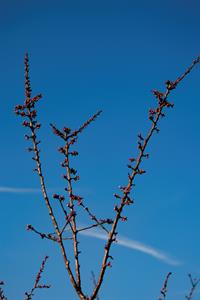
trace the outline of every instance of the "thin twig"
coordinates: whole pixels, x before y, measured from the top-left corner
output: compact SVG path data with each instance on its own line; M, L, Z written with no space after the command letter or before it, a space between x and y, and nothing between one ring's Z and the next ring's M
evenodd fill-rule
M0 281L0 300L7 300L7 297L5 295L3 290L1 286L5 285L4 284L4 282L2 281Z
M42 274L44 270L46 262L48 258L48 256L46 256L42 262L41 266L38 273L37 274L35 278L35 281L33 286L31 290L29 291L31 292L25 292L25 296L24 300L31 300L34 295L35 291L38 289L45 289L50 288L50 285L42 284L40 283Z
M97 226L99 226L107 233L109 233L109 230L104 226L103 225L103 223L99 220L97 218L91 211L83 202L82 200L79 205L86 211L91 219L92 220L96 222ZM107 222L104 223L104 224L107 223ZM108 224L112 224L110 223L108 223Z
M83 131L87 126L88 128L88 126L91 122L95 121L95 120L102 112L101 110L99 111L91 117L84 123L83 122L83 126L82 124L79 129L72 132L68 137L69 138L77 137L77 135Z
M96 227L101 226L101 225L106 223L106 225L108 221L106 220L101 221L99 224L94 224L89 226L78 229L77 232L79 232L91 229Z
M186 299L188 300L192 300L192 298L197 287L200 281L200 277L199 279L193 278L191 274L188 274L189 279L191 284L191 288L188 295L186 295Z
M170 277L172 273L170 272L169 272L166 277L162 288L160 292L161 294L158 300L165 300L168 289L168 283L169 277Z

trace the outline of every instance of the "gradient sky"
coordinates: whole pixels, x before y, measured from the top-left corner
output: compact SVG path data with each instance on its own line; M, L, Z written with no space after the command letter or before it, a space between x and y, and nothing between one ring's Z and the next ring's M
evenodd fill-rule
M103 110L102 116L82 134L77 145L80 155L75 164L82 178L76 188L99 217L112 217L115 200L112 195L118 191L118 186L126 183L128 157L137 155L137 132L145 132L150 124L147 118L148 109L154 105L154 99L151 93L152 88L164 89L164 82L168 79L172 80L179 76L200 52L200 4L198 0L140 1L69 1L7 0L0 3L0 62L1 110L0 133L1 145L0 200L1 239L0 250L0 279L6 282L5 292L10 300L23 299L24 292L30 288L43 257L48 253L50 257L44 276L44 282L53 284L51 290L38 292L34 299L41 300L77 300L68 281L56 245L40 239L25 229L28 222L44 232L50 230L48 217L39 188L39 180L32 171L34 164L25 149L28 145L23 138L25 132L14 112L14 106L24 101L24 73L23 58L25 52L29 51L31 63L31 77L33 94L42 93L44 98L39 105L39 118L42 124L40 133L43 164L50 193L62 191L64 184L59 166L61 158L56 150L61 142L51 133L49 122L56 123L59 127L68 126L77 127L99 109ZM189 288L188 272L200 277L199 234L200 221L199 217L200 205L199 198L200 140L199 97L200 65L172 92L171 99L175 106L162 121L160 134L154 137L149 148L150 158L145 164L147 174L137 179L134 195L135 205L127 210L128 223L120 224L121 245L114 246L111 253L114 257L113 267L107 271L100 295L100 300L144 300L157 299L165 276L169 271L173 272L169 287L168 299L183 300ZM90 290L92 284L90 271L98 272L105 242L101 232L91 232L89 236L82 235L80 239L83 247L81 259L84 270L85 289ZM85 218L80 220L80 224L86 223Z

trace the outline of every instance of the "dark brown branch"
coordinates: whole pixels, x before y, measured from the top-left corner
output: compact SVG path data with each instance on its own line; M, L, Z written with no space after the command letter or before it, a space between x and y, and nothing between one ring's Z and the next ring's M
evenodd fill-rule
M100 221L99 225L98 223L85 227L78 229L77 232L81 232L87 230L100 226L102 226L104 224L108 224L108 219L106 220L104 220ZM109 223L110 224L112 224L112 222L114 221L110 220L111 223Z
M169 272L166 277L162 288L160 292L161 295L160 296L158 300L165 300L167 293L168 289L168 285L169 277L170 277L172 273L170 272Z
M0 281L0 296L0 300L7 300L7 298L6 298L2 287L1 286L5 285L4 284L4 282L2 281Z
M90 209L86 206L85 205L83 202L83 201L78 204L83 207L83 208L87 213L91 219L92 220L96 222L97 226L99 226L107 233L109 233L108 229L106 228L100 220L98 220L96 216L92 213ZM105 221L104 225L106 223Z
M27 230L30 231L34 232L35 233L41 237L41 239L48 239L55 242L58 242L58 238L53 235L50 233L43 233L35 229L32 225L28 224L27 226Z

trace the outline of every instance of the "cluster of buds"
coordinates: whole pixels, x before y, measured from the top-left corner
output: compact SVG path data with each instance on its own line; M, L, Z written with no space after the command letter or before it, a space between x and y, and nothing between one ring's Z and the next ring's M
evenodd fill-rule
M34 230L33 226L31 224L27 224L26 229L27 231Z
M70 154L68 155L74 156L78 156L79 153L76 151L72 151L68 153Z
M53 198L56 199L58 199L60 201L64 201L64 199L65 199L63 195L53 194Z
M134 200L132 199L127 195L124 201L124 204L128 206L134 203Z
M148 117L151 122L154 122L156 114L160 111L159 110L158 108L154 109L150 108L152 109L149 109L149 113Z
M158 101L158 103L160 107L162 106L171 107L171 108L175 105L171 103L166 100L167 96L167 91L169 94L170 88L169 90L168 88L166 93L161 92L157 90L153 90L152 92L154 96L155 96ZM175 88L175 87L176 86L172 87Z
M72 194L71 197L72 201L77 201L79 205L81 205L83 198L83 197L76 195Z
M172 90L176 88L176 84L173 82L169 80L168 79L165 83L167 90L170 90L168 91Z
M29 75L29 61L28 56L26 53L25 60L25 94L26 98L23 105L16 105L15 110L16 115L18 115L25 119L24 120L22 124L25 127L29 128L31 132L31 135L25 135L25 139L27 140L32 139L32 140L35 145L36 148L40 141L37 141L36 136L36 130L40 129L41 125L36 119L37 115L37 112L35 108L35 105L42 97L41 93L31 98L31 89ZM34 149L29 147L27 151L34 151ZM37 148L37 154L39 154L39 150Z
M120 219L124 222L125 222L129 219L127 217L121 216L120 215Z
M109 218L105 219L100 219L99 221L102 223L107 224L105 223L109 224L113 224L113 220Z
M25 95L27 99L30 99L31 95L31 88L29 74L29 58L27 53L26 53L24 61L25 67Z
M52 128L53 133L61 138L66 141L67 140L68 132L69 134L71 130L70 129L69 127L67 132L65 129L64 131L64 127L62 131L58 129L55 125L51 124L50 125Z
M23 105L16 105L15 107L15 111L16 115L20 115L22 117L26 117L30 120L31 120L35 119L37 115L37 111L34 108L35 102L36 102L43 97L41 96L43 95L39 95L31 99L30 100L28 106L26 103Z
M116 204L114 207L114 211L117 211L115 212L119 213L119 208Z
M163 102L166 96L165 93L161 92L157 90L153 90L152 92L154 96L158 99L159 104L160 106Z
M141 175L145 173L146 173L146 171L142 169L137 169L137 174Z
M109 261L106 265L106 266L111 268L112 266L111 262Z
M16 105L15 108L15 113L23 117L28 117L35 118L37 114L37 113L34 109L36 101L37 103L42 97L42 95L40 93L32 98L26 99L23 105Z

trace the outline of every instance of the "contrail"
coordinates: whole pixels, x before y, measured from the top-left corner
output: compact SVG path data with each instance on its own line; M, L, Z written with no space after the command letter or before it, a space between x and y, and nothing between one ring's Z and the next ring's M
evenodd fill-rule
M170 257L166 253L162 251L145 244L142 243L138 241L132 240L122 236L117 237L117 241L116 245L124 246L124 247L139 251L151 256L166 263L170 265L177 266L183 264L179 261ZM103 240L107 240L107 235L102 232L98 230L90 229L91 230L81 231L80 230L80 234L87 236L88 236Z
M40 189L34 188L20 188L8 187L0 186L0 193L12 193L16 194L17 193L21 194L26 193L40 193L41 191Z

